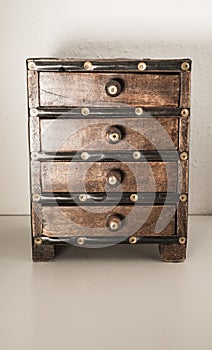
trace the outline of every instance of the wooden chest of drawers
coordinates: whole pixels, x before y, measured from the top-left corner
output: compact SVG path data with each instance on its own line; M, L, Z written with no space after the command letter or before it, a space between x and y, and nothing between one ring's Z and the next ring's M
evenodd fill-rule
M182 261L186 258L187 228L188 177L190 102L190 85L191 63L190 59L164 60L103 60L81 61L66 59L36 59L27 59L28 89L28 101L31 181L32 253L34 261L48 260L54 257L56 245L69 244L85 247L104 247L120 243L138 244L143 243L158 244L161 258L166 261Z

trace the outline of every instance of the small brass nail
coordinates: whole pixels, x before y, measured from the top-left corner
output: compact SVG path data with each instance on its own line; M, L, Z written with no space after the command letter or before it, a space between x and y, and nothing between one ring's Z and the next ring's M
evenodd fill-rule
M147 67L145 62L141 62L138 64L138 68L140 71L144 71L146 68Z
M87 70L92 70L92 63L90 61L86 61L84 64L84 69Z
M84 237L78 237L77 240L77 244L79 245L83 245L85 241Z
M85 107L81 109L81 114L85 116L89 115L90 112L88 108Z
M181 114L182 117L188 117L189 115L189 110L187 109L182 109Z
M33 116L37 116L38 114L38 110L34 108L30 109L30 115Z
M33 201L38 202L40 199L40 195L38 194L33 194L32 197Z
M188 156L187 152L182 152L180 155L180 159L183 161L187 160L188 158Z
M182 246L183 245L186 243L186 237L182 236L180 237L179 238L179 242Z
M181 194L180 197L180 201L182 202L186 202L187 200L187 195L185 194Z
M89 154L86 152L82 152L81 155L81 159L83 160L87 160L89 158Z
M132 202L136 202L138 199L138 195L136 194L132 194L130 195L130 199Z
M144 110L140 107L136 107L138 108L135 108L135 114L138 115L142 115L143 111Z
M131 236L129 239L129 243L132 244L136 244L137 242L137 237L135 236Z
M181 69L184 71L186 71L190 68L190 64L187 62L183 62L181 65Z
M80 194L79 196L79 200L83 202L85 202L87 199L87 195L85 194Z
M34 62L30 61L29 63L28 61L28 69L31 70L35 70L36 68L36 66Z
M43 242L41 238L40 237L36 237L35 239L34 237L34 244L38 246L40 246Z
M135 160L140 159L141 155L142 154L138 151L134 151L132 155L134 159L137 159Z
M31 155L31 159L34 160L38 159L38 153L36 152L32 152Z

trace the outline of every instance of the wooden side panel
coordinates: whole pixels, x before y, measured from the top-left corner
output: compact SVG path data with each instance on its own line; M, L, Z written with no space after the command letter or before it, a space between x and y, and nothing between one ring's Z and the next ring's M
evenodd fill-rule
M38 86L38 72L34 71L28 71L28 104L29 108L37 108L39 105Z
M122 104L127 105L140 105L144 107L176 107L179 105L180 89L180 74L133 74L127 73L123 74L101 73L91 73L43 72L39 72L40 92L40 106L59 106L81 106L98 105L105 106ZM108 82L112 79L118 79L124 81L124 88L121 94L116 97L111 97L106 94L105 87Z
M123 191L124 192L167 192L176 192L177 188L177 162L170 162L166 163L162 162L150 162L146 163L142 162L139 163L101 162L94 163L90 162L43 162L41 166L42 192L104 192L105 190L115 192ZM108 185L107 180L108 177L113 170L116 170L121 176L121 184L115 187Z
M164 226L161 232L155 232L155 227L159 216L160 216L163 206L144 207L138 206L116 206L115 208L103 207L42 207L43 219L43 234L50 237L87 236L118 235L130 235L135 233L139 236L158 236L171 235L175 234L175 206L167 206L166 210L163 215ZM108 218L111 214L123 217L121 229L114 233L107 228ZM169 218L168 222L167 226L167 218Z
M181 87L180 102L180 106L183 108L190 108L190 102L191 78L191 73L190 71L186 71L181 73Z
M128 118L124 119L112 118L114 119L97 119L93 120L77 119L57 119L53 120L47 119L43 119L40 121L41 133L41 150L45 152L66 152L77 151L82 149L86 150L105 150L109 151L118 150L132 150L133 148L143 150L173 150L178 149L178 118L148 118L132 119ZM116 125L122 130L123 138L118 144L109 144L106 139L106 134L109 126Z

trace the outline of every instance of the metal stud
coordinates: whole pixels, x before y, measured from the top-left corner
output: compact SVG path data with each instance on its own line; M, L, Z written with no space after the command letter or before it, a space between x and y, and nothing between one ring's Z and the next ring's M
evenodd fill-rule
M180 159L183 161L187 160L188 158L188 156L187 152L182 152L180 155Z
M81 109L81 114L85 116L89 115L90 112L88 108L85 107Z
M33 116L31 117L36 116L38 115L38 110L34 108L30 109L30 116Z
M147 67L145 62L141 62L138 64L138 68L140 71L144 71L146 68Z
M186 243L186 237L185 236L181 236L180 238L179 236L179 242L182 246L183 245Z
M87 200L87 195L85 194L80 194L79 197L79 201L84 202Z
M90 61L86 61L83 66L84 66L84 69L87 70L92 70L93 66L92 68L92 63Z
M137 202L138 198L138 195L136 194L131 194L130 196L130 200L133 202Z
M132 244L136 244L137 242L137 237L135 236L131 236L129 239L129 243Z
M84 237L78 237L77 239L77 243L78 245L82 245L86 242L85 241Z
M181 194L180 197L180 201L182 202L186 202L187 200L187 195L185 194Z
M36 68L36 66L34 62L33 61L29 61L31 62L28 62L28 69L31 70L35 70Z
M189 110L187 109L182 109L181 112L181 116L184 117L188 117L189 115Z
M183 71L187 71L190 67L190 66L189 62L184 62L181 64L181 68Z
M132 154L133 158L137 160L138 159L140 159L141 155L142 154L138 151L134 151L136 152L132 152L134 153Z
M81 159L83 160L87 160L89 158L89 154L86 152L82 152L81 155Z
M135 108L135 114L138 115L142 115L143 111L144 110L140 107L136 107L138 108Z
M34 237L34 244L38 246L42 245L43 242L41 238L40 237L36 237L35 239Z
M111 175L110 177L109 175L108 182L111 186L115 186L118 182L118 179L113 175Z
M41 198L39 194L33 194L32 197L33 201L37 202L40 201L40 197Z
M31 155L31 159L33 160L37 160L38 158L38 153L36 152L32 152Z

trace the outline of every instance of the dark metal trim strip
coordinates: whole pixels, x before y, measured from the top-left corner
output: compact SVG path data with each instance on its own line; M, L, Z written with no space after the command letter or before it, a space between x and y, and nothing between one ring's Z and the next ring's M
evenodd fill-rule
M138 244L176 244L180 243L178 241L180 236L176 235L172 235L174 236L135 236L137 237L137 241L135 245ZM93 236L83 236L84 240L83 248L87 246L85 245L96 244L129 244L129 237L123 237L123 239L120 243L120 236L118 237L112 236L114 237L108 236L99 237ZM64 237L59 238L55 237L55 238L44 236L40 236L38 237L42 239L44 245L52 244L57 245L64 245L71 244L79 246L77 243L77 238L80 236Z
M89 115L85 116L81 114L81 108L68 108L70 109L64 108L46 108L38 109L38 113L37 116L43 118L49 118L56 119L54 118L63 119L75 119L80 117L80 119L86 119L115 118L134 118L138 119L142 118L161 117L180 117L181 115L182 108L169 108L165 109L153 108L144 108L142 115L136 115L135 108L129 107L119 107L121 108L113 107L92 107L88 106L89 108Z
M131 191L130 193L126 192L121 193L115 192L102 193L86 193L87 198L83 202L79 200L80 193L42 193L40 198L40 202L45 206L74 206L78 205L83 206L89 206L110 205L114 205L114 203L118 203L120 205L124 205L128 204L133 206L134 204L130 199ZM142 193L138 192L138 199L136 205L153 205L151 204L157 205L170 204L175 205L179 202L179 198L180 194L176 193L150 193Z
M145 151L139 150L142 156L138 159L133 158L133 151L127 151L121 152L119 151L107 152L102 153L102 151L88 151L88 157L85 161L81 157L82 152L72 153L73 152L67 153L58 153L60 152L54 154L50 153L40 152L36 153L36 159L33 158L33 160L44 161L70 161L79 162L77 161L83 162L112 161L141 162L154 162L152 161L166 162L179 161L179 155L178 151Z
M183 62L187 62L191 65L191 60L187 58L186 59L164 60L145 59L133 60L101 60L91 59L81 60L75 61L77 60L47 59L32 59L36 66L36 71L44 71L73 72L94 72L111 72L115 71L126 72L137 72L142 74L148 72L158 72L162 71L175 72L182 72L181 65ZM146 69L143 71L138 71L138 64L143 61L146 65ZM91 70L87 70L83 67L86 60L92 63L92 67Z

